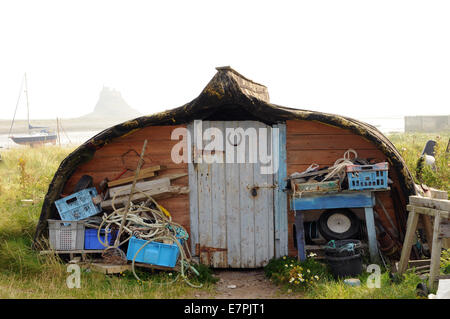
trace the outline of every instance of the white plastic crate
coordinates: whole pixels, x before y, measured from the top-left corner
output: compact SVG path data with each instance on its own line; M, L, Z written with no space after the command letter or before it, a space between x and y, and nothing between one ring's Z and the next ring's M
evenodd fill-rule
M85 229L84 221L70 221L70 222L59 220L52 220L48 219L49 231L49 235L50 247L55 250L61 250L65 251L72 250L83 250L85 237L84 233Z

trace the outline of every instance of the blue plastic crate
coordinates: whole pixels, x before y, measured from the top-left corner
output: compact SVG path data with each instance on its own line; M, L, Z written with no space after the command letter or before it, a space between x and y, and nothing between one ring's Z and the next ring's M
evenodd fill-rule
M110 247L111 246L113 245L116 238L117 232L117 230L105 234L105 230L103 229L102 228L100 236L101 242L99 241L98 236L98 229L85 229L85 234L84 249L89 250L101 250L106 248L107 247L103 246L102 242L105 242L105 235Z
M349 188L351 190L380 189L384 189L387 188L388 172L388 162L384 162L371 165L347 165L347 173Z
M156 242L151 242L142 249L136 257L134 262L138 262L150 264L167 267L175 267L179 254L179 249L177 244L168 244ZM133 260L138 250L148 241L140 239L134 237L130 237L127 253L127 260Z
M101 209L99 205L95 205L92 200L93 197L97 196L97 192L95 187L85 189L58 200L54 202L62 221L75 221L84 219L97 214L101 212Z

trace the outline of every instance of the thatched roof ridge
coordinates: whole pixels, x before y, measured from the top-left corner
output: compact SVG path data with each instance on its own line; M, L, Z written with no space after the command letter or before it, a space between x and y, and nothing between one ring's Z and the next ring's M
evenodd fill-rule
M54 201L58 199L67 181L79 165L91 159L97 149L119 137L145 127L156 125L174 125L188 123L197 119L209 119L229 106L237 106L241 112L251 119L270 124L292 119L315 121L349 130L364 137L375 144L386 156L399 177L400 187L406 196L415 194L414 181L403 159L392 143L375 127L366 123L350 118L338 115L278 106L269 102L269 95L266 87L250 80L241 75L230 67L219 67L215 75L196 99L182 106L166 111L147 116L143 116L111 127L99 133L81 145L62 161L50 185L43 204L42 211L36 233L35 239L39 238L46 226L46 221L55 209L52 205Z

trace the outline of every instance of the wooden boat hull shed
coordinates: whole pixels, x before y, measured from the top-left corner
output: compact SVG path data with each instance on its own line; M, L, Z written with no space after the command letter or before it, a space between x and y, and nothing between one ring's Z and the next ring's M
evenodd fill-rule
M404 229L406 220L400 207L405 207L408 196L416 193L412 177L399 153L386 137L371 125L349 118L331 114L282 107L270 103L267 88L246 78L229 67L221 67L197 98L183 106L149 116L140 117L106 129L80 146L63 161L55 174L45 198L35 236L35 242L47 235L47 219L58 218L58 213L53 203L63 194L70 194L82 175L91 175L96 188L106 176L110 181L136 162L136 156L131 156L129 150L140 150L144 139L148 140L144 166L165 165L164 174L184 173L188 176L174 180L172 184L189 188L189 193L181 193L173 197L157 201L171 213L173 219L189 231L191 252L205 264L222 268L252 268L264 266L271 258L287 255L297 255L294 232L294 214L290 207L286 186L286 177L295 172L302 172L313 163L331 166L349 148L356 150L361 157L389 162L389 175L393 182L389 191L378 193L377 197L399 229ZM243 139L251 140L251 131L257 135L259 149L254 149L245 142L244 160L240 160L229 145L239 148L238 140L230 140L226 130L244 129ZM270 161L249 160L254 156L269 156ZM183 157L183 161L173 161L174 152ZM260 153L261 145L266 145L268 150L264 155ZM266 163L275 170L263 172ZM230 163L226 157L233 153L234 162ZM215 141L215 150L210 150L211 141ZM218 130L222 139L211 133Z

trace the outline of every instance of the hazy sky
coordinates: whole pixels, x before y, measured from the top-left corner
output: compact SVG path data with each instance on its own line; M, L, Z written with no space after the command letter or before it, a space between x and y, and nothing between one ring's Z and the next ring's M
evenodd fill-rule
M230 65L245 76L268 87L272 102L281 105L342 114L356 117L431 114L449 114L450 96L450 1L361 1L211 1L62 1L14 1L0 1L0 118L12 119L23 73L27 71L32 118L76 117L92 111L103 85L118 89L129 105L145 114L149 114L179 106L195 98L215 73L215 66ZM20 104L19 117L25 118L25 104Z

